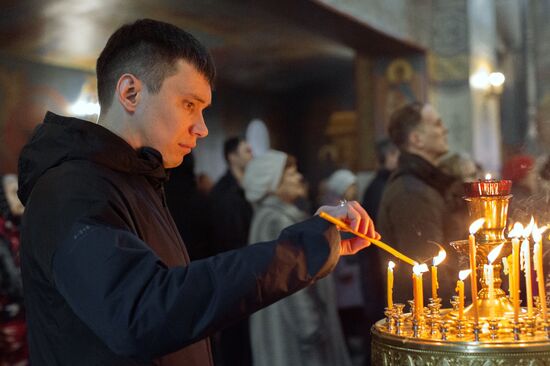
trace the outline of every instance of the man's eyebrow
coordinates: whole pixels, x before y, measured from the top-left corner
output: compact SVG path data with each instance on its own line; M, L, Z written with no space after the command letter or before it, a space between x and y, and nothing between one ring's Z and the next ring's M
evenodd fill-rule
M205 105L210 106L209 102L208 104L207 102L197 95L193 93L191 93L190 92L189 97L198 101Z

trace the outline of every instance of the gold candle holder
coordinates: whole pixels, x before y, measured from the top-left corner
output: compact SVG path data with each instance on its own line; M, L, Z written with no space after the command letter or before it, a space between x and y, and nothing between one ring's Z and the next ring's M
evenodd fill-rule
M501 317L513 314L513 305L501 287L502 282L501 277L501 258L509 255L512 251L511 244L504 235L508 211L509 201L512 196L510 192L512 183L508 180L493 180L489 179L464 184L466 194L464 198L467 202L470 217L474 220L480 218L485 219L482 227L475 233L476 245L476 257L477 281L479 290L477 300L477 306L480 319L487 320L492 316ZM488 255L495 247L505 243L498 257L493 263L494 281L494 300L490 303L488 287L484 277L483 268L488 262ZM461 240L450 243L459 253L467 257L469 253L467 240ZM469 305L464 311L465 318L473 320L473 305Z

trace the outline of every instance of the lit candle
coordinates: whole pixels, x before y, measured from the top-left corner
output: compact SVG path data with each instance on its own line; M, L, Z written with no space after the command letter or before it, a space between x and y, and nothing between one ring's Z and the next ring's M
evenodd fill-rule
M387 274L387 306L390 311L393 307L393 285L394 279L393 268L395 267L395 263L393 261L389 261L388 265Z
M493 263L500 253L500 252L504 244L504 242L496 247L489 253L488 258L488 264L484 265L484 272L485 282L488 288L488 296L490 311L490 318L494 319L495 314L494 313L495 306L494 301L495 296L494 291L494 274Z
M513 278L512 295L512 299L514 311L514 321L516 324L519 320L519 294L520 260L520 251L519 238L522 234L524 229L522 223L516 222L513 228L508 235L512 240L512 265L511 270Z
M438 265L445 259L446 255L446 251L442 248L441 248L437 256L433 258L433 264L431 268L431 279L432 297L434 299L438 299L437 290L439 287L437 275L437 265Z
M544 322L548 321L547 320L547 310L545 288L544 276L543 269L543 262L542 239L542 233L546 230L546 226L539 229L535 225L533 229L532 235L534 242L534 251L533 256L535 269L537 274L538 290L541 303L541 308L543 316Z
M480 218L472 223L469 228L470 235L469 236L469 254L471 274L471 287L472 301L475 323L478 323L479 317L478 313L477 300L477 285L476 262L476 253L475 238L474 234L482 227L485 221L485 218Z
M416 264L413 268L413 273L412 277L413 281L413 295L415 314L415 319L418 321L423 310L423 290L422 273L428 271L427 264Z
M525 228L523 235L524 239L522 243L521 248L522 263L525 275L526 287L527 309L527 316L530 317L533 315L533 309L532 288L531 265L530 250L529 241L529 237L532 231L534 225L534 221L532 217L530 224Z
M472 270L463 270L459 272L459 279L457 282L457 286L455 290L457 292L459 300L459 306L458 310L459 310L458 318L459 320L463 320L464 308L464 283L463 281L467 278L471 271Z
M502 262L503 270L504 274L508 275L509 289L508 288L509 293L509 297L511 301L512 299L512 294L513 278L512 274L511 267L509 264L509 260L511 264L511 255L508 259L508 257L504 257L502 258Z

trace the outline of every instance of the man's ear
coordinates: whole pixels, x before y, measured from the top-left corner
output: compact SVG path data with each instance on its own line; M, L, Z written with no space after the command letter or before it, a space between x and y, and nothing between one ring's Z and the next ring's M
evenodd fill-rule
M415 148L422 148L424 144L424 142L421 135L418 130L413 130L409 135L408 142L408 146Z
M132 74L127 74L122 75L119 79L116 88L116 97L123 108L129 113L134 113L141 98L141 94L143 90L143 83L136 77Z

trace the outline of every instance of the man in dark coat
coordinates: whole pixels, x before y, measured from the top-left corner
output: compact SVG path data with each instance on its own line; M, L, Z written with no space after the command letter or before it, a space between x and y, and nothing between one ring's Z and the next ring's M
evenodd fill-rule
M97 62L98 92L101 110L98 124L48 113L22 152L19 163L19 197L26 207L22 225L21 261L29 332L31 365L179 365L194 366L213 365L208 336L232 322L307 286L330 272L341 254L353 254L367 245L363 239L341 240L335 227L316 216L284 230L276 241L258 244L205 259L191 262L166 205L163 187L167 169L178 166L183 159L208 132L203 117L203 110L210 105L214 67L208 52L188 33L170 24L146 19L121 27L109 39ZM377 237L371 221L356 201L340 207L323 207L329 214L345 220L366 235Z
M384 192L377 219L377 224L384 241L415 260L432 265L432 258L438 254L439 248L435 243L442 245L447 253L447 258L439 267L439 295L446 303L454 293L456 278L456 260L457 254L448 244L450 240L466 239L466 228L455 228L456 223L465 221L449 219L454 215L456 190L462 189L461 182L456 178L446 175L436 167L437 160L448 151L447 131L438 113L431 105L415 102L399 109L392 114L389 126L389 136L401 152L397 169L392 175ZM402 303L413 297L411 280L412 268L401 261L395 271L394 299ZM384 274L389 259L386 255L381 266ZM427 289L429 289L429 275L423 275ZM463 232L465 236L452 237L456 232ZM427 298L431 292L429 290L424 292Z

